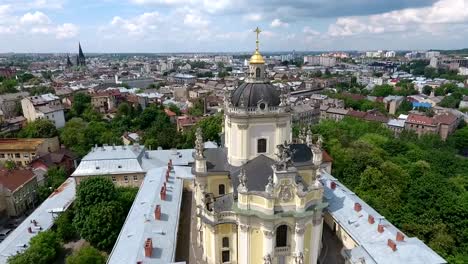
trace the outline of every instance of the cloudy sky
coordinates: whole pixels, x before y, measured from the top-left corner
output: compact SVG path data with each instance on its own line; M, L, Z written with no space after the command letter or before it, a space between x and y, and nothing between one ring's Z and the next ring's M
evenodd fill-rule
M255 47L253 29L258 25L263 31L261 38L261 49L271 51L300 50L361 50L384 49L428 49L432 48L451 49L468 47L468 0L194 0L0 0L0 52L76 52L77 41L81 41L84 52L166 52L249 51Z

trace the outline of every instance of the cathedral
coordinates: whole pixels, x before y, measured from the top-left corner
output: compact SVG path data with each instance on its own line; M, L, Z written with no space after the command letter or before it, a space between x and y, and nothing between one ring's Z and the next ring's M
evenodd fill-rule
M256 50L250 59L249 74L244 83L240 85L231 93L226 91L224 102L224 146L219 148L204 149L203 136L200 129L196 132L195 163L192 170L195 177L194 197L196 205L196 244L203 252L203 259L206 263L273 264L289 264L316 263L321 249L321 243L323 219L322 212L326 205L323 201L323 186L317 179L322 161L322 139L312 135L311 131L302 131L299 142L292 143L292 115L287 92L272 85L267 78L265 61L259 50L259 29L257 28Z
M84 69L86 66L86 59L82 50L81 45L79 42L79 48L78 53L76 57L76 67L80 69ZM67 57L66 68L69 69L73 67L73 63L72 63L70 58L68 54L67 53Z

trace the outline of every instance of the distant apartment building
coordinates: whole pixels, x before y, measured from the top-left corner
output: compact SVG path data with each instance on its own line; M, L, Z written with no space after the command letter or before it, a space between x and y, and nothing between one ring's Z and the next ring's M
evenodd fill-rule
M16 74L16 70L11 68L0 68L0 77L9 78L13 78Z
M30 122L35 121L39 119L46 119L51 121L57 128L61 128L65 126L64 108L59 97L52 94L42 94L44 95L33 96L22 99L21 102L24 117Z
M60 148L59 142L57 137L52 138L42 138L30 139L10 138L6 138L0 139L0 162L3 163L7 161L12 161L21 166L26 166L31 163L34 159L42 154L58 151Z
M179 74L175 74L168 76L168 81L178 84L183 84L181 85L190 84L195 84L196 80L196 77L190 74L185 74L177 73Z
M382 57L383 53L383 51L381 50L377 51L367 51L365 54L366 57L371 58L378 58Z
M438 51L429 51L425 53L425 57L426 59L430 59L435 58L440 56L440 52Z
M4 119L15 117L19 114L19 107L21 107L21 100L26 97L30 94L26 92L19 92L17 93L13 93L0 95L0 111L4 113L3 114Z
M416 114L410 114L407 119L405 123L405 130L410 130L415 132L419 136L426 134L438 134L442 140L446 140L448 136L454 132L458 126L459 120L456 116L450 113L444 113L431 117Z
M96 146L83 158L78 166L71 176L75 179L77 186L83 180L93 177L103 177L112 181L116 186L139 187L144 179L145 171L142 166L142 163L146 152L144 147L137 144L129 146L104 146L100 147Z
M214 62L217 63L231 64L232 64L233 58L233 56L229 55L223 55L219 56L215 56L214 58Z
M396 56L396 52L394 51L388 51L385 53L385 57L388 58L392 58Z
M320 118L320 104L311 102L310 103L306 102L308 103L301 103L297 104L292 107L293 113L293 121L297 123L306 125L311 124L315 124L319 122Z
M388 96L384 98L383 101L388 112L389 113L393 115L395 114L398 108L404 100L405 98L402 96Z
M2 168L0 171L0 210L3 216L14 217L19 216L29 209L33 208L37 197L37 178L31 170L21 169L8 169Z
M119 90L117 89L110 89L112 90L99 91L93 94L91 94L91 103L92 107L101 113L107 113L116 110L119 99L121 95Z
M433 68L446 68L450 70L457 70L461 67L468 67L468 58L456 57L431 57L429 66Z
M304 63L310 65L319 65L325 67L334 67L336 64L336 59L335 57L327 56L304 56Z

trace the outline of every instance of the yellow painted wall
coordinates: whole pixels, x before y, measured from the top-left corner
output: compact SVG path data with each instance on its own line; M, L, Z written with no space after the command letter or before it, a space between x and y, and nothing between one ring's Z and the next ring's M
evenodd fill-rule
M304 235L304 258L305 256L304 262L306 263L310 263L310 257L311 251L310 253L312 241L312 235L320 235L318 234L312 234L313 230L313 228L312 224L307 224L306 227L306 231Z
M227 175L219 175L221 176L216 176L208 177L208 181L207 192L212 193L216 196L219 196L219 185L224 183L225 187L225 194L232 193L233 191L231 184L231 182Z
M205 234L204 249L206 252L206 254L209 258L213 256L214 258L212 250L212 246L211 246L214 241L212 241L212 233L209 228L205 227L203 233Z
M250 233L250 263L262 263L263 261L263 234L261 230L259 229L252 229Z

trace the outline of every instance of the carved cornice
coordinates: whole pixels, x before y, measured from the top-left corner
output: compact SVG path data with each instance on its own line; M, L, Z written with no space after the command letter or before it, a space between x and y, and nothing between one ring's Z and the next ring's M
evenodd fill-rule
M240 224L239 226L242 232L248 232L250 230L250 226L248 225Z
M247 124L237 124L237 126L238 128L243 130L248 128L249 125Z
M268 238L272 238L275 234L273 231L265 230L263 230L264 235Z
M282 123L277 123L277 125L276 126L280 128L282 128L286 127L287 124L284 122Z
M304 235L305 231L306 230L305 225L301 224L296 224L295 229L296 234L300 235Z

